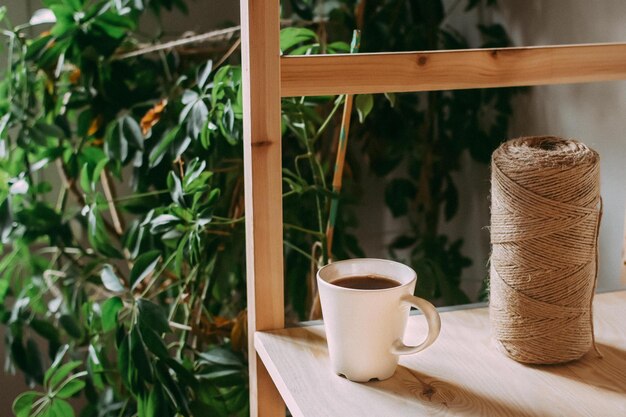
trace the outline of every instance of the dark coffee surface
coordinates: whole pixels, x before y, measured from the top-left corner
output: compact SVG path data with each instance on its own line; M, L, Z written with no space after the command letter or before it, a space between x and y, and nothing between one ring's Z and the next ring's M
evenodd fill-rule
M334 285L346 288L364 290L376 290L392 288L400 285L400 283L392 279L375 275L367 275L365 276L356 276L341 278L330 282Z

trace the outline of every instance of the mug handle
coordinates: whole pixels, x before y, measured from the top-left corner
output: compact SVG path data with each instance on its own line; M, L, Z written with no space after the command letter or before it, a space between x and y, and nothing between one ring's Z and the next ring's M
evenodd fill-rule
M402 339L397 339L392 346L391 353L398 355L406 355L419 352L427 348L436 340L440 333L441 325L440 317L434 306L429 302L421 298L407 294L406 293L401 299L401 302L406 303L420 310L426 319L428 326L428 334L424 341L416 346L409 346L403 343Z

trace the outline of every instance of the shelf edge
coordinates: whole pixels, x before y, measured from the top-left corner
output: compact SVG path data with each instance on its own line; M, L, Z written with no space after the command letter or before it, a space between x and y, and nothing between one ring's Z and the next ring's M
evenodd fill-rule
M263 362L267 371L271 377L283 400L293 417L305 417L303 413L295 399L292 395L281 375L264 346L263 341L263 332L255 332L254 337L254 345L257 353Z
M280 59L281 69L281 93L282 97L395 92L408 92L484 88L506 87L608 81L626 79L626 43L598 43L594 44L560 45L528 47L377 53L298 56L285 56Z

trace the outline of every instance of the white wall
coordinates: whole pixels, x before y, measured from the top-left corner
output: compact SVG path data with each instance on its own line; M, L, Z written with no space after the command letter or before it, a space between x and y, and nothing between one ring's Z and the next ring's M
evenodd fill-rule
M535 87L516 101L510 137L550 134L579 139L596 149L601 154L601 179L604 213L600 236L601 265L598 286L599 290L614 289L624 285L620 280L621 253L624 242L624 218L626 197L626 81ZM487 21L500 21L505 25L516 45L534 45L626 41L626 2L619 0L588 1L582 0L500 0L500 13L480 13L478 18ZM486 264L489 254L489 233L486 228L489 224L489 170L465 157L463 171L455 177L458 181L462 211L451 223L442 225L442 231L452 237L464 237L464 251L475 263L464 271L462 288L474 299L486 274ZM394 221L380 200L384 192L384 183L373 176L368 178L368 185L363 206L358 210L363 228L359 232L369 256L386 256L385 246L393 237L407 228L406 223ZM463 14L457 13L450 21L464 34L470 33L473 23L464 19Z
M626 94L626 81L570 85L535 87L530 94L517 101L512 136L552 134L579 139L597 150L601 157L601 182L604 211L600 233L600 271L598 289L614 289L624 285L620 280L621 254L624 237L624 216L626 204ZM502 9L499 17L509 29L516 44L525 45L560 44L595 42L626 42L626 2L619 0L588 1L582 0L508 0L500 3Z

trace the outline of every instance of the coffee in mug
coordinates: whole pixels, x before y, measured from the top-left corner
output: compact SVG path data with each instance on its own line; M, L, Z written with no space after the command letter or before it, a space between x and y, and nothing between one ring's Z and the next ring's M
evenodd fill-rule
M372 275L368 275L366 276L359 276L343 278L340 278L331 282L334 285L346 288L365 290L374 290L392 288L400 285L400 283L392 279L380 276Z

